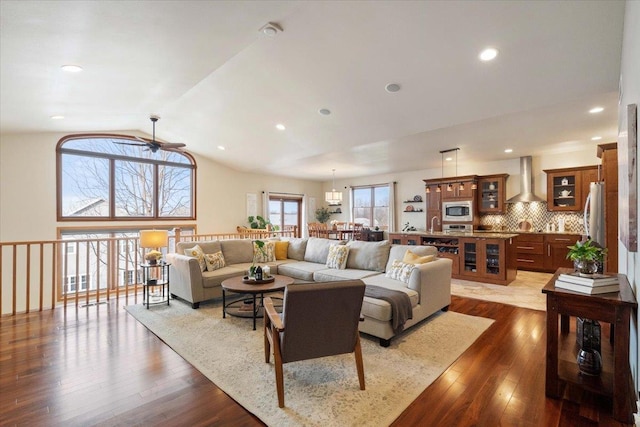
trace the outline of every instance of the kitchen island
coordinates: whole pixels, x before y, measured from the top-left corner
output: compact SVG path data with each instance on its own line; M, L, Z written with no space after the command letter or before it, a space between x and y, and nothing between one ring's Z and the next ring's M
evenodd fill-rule
M517 272L516 242L518 233L432 232L391 232L388 239L394 244L423 245L430 245L438 248L439 256L453 259L452 277L462 279L496 284L507 285L515 279Z

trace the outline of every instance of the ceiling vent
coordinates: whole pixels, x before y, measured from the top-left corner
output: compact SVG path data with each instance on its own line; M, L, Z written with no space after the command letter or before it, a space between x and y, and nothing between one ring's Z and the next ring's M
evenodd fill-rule
M506 201L506 203L531 202L547 202L540 198L533 193L532 158L531 156L525 156L520 158L520 193Z

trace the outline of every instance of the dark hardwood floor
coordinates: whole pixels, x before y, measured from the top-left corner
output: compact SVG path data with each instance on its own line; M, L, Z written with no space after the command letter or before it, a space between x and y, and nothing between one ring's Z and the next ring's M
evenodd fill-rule
M108 304L78 309L62 309L0 318L0 425L55 426L119 425L190 426L253 426L262 424L122 309L122 302L112 301ZM454 297L451 307L453 311L496 319L495 323L439 378L414 401L395 422L394 426L623 426L610 417L611 402L576 392L567 387L564 400L546 399L544 391L545 356L545 313L501 304ZM603 328L603 342L609 330Z

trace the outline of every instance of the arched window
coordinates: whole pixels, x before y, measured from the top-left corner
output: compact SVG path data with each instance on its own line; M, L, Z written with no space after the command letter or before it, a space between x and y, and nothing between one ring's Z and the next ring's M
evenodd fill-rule
M118 220L195 219L195 160L187 153L175 150L151 150L136 137L121 135L98 134L94 135L72 135L62 138L57 144L57 216L59 221L102 220Z

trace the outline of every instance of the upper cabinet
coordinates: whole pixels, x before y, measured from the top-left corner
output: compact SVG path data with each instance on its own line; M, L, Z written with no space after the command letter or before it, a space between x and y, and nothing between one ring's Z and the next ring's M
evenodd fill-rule
M598 166L587 166L583 167L543 170L547 175L547 211L582 211L589 191L589 183L598 181Z
M504 213L505 207L505 187L508 174L497 174L499 175L483 176L479 177L478 182L477 201L479 213Z

